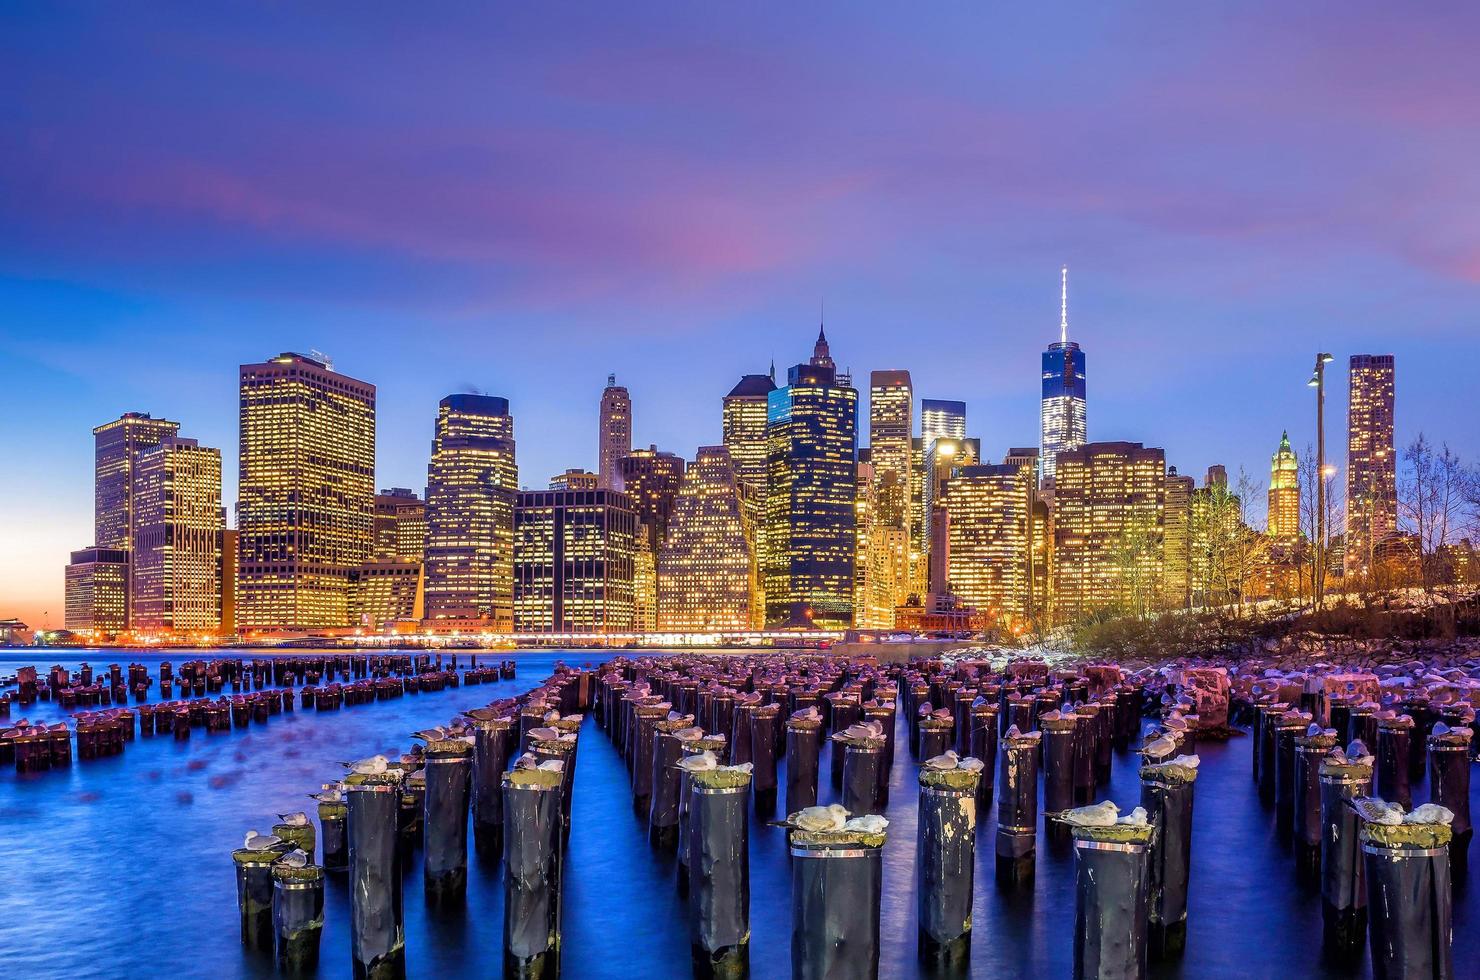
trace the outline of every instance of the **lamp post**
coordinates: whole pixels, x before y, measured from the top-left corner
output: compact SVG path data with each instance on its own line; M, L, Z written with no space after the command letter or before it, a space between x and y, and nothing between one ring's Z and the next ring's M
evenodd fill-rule
M1322 352L1316 355L1313 374L1307 385L1316 389L1317 409L1316 522L1315 562L1313 588L1315 608L1319 609L1323 603L1326 542L1326 493L1325 489L1326 469L1324 453L1324 371L1325 365L1335 359L1331 354Z

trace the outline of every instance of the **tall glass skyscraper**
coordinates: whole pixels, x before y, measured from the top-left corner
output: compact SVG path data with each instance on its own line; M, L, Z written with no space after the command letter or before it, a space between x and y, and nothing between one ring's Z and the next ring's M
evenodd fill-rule
M928 451L931 443L938 438L966 439L966 403L962 401L931 399L923 399L921 403L922 438L924 451Z
M312 629L345 627L349 621L348 597L350 571L370 558L373 542L376 387L334 371L327 362L295 353L284 353L265 362L239 367L239 463L237 624L240 629Z
M1055 479L1057 453L1075 449L1087 442L1085 354L1078 344L1067 340L1067 266L1061 270L1061 340L1048 346L1042 357L1041 460L1043 481L1050 482Z
M1345 556L1345 575L1363 576L1371 570L1376 545L1397 531L1396 456L1394 434L1395 364L1393 355L1355 354L1350 357Z
M820 356L790 369L787 387L771 392L768 398L768 486L765 501L764 585L767 623L808 622L820 627L834 628L851 626L854 594L857 390L839 383L835 368L815 362L831 359L819 339Z
M426 506L425 613L428 624L466 625L506 632L514 627L514 511L519 490L512 419L506 398L458 393L440 401L428 477Z
M618 468L618 462L632 452L632 406L628 389L616 384L616 376L610 375L600 403L598 462L599 486L604 489L622 489L621 477Z

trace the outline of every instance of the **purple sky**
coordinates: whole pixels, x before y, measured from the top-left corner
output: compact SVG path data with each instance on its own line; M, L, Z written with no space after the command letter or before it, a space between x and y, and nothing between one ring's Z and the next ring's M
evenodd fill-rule
M1160 444L1183 472L1244 465L1263 479L1282 427L1299 449L1313 438L1312 399L1304 384L1314 350L1397 354L1400 441L1421 429L1475 457L1476 298L1480 298L1480 9L1473 4L1252 4L1083 4L986 11L981 5L471 5L235 4L10 5L0 16L0 429L0 614L61 624L62 564L91 538L91 426L128 409L168 416L226 455L227 500L235 500L236 365L284 350L317 348L380 389L378 483L421 487L437 398L472 387L511 398L524 483L537 486L566 466L595 466L597 398L609 370L633 390L637 440L686 454L719 439L719 399L739 375L805 358L823 298L835 357L862 379L870 369L909 368L919 396L968 400L970 427L992 454L1037 441L1037 354L1057 333L1058 265L1071 266L1071 335L1089 351L1090 437ZM1344 369L1331 387L1332 444L1344 443Z

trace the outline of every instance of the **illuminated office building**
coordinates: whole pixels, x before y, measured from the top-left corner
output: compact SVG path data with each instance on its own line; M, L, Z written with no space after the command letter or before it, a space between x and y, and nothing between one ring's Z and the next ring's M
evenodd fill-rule
M350 570L350 625L360 629L379 631L395 628L399 624L415 624L424 618L424 576L422 563L393 558L368 562Z
M980 440L941 436L932 441L925 454L922 512L925 524L923 538L927 548L928 564L928 590L930 594L943 595L949 592L948 575L948 535L945 524L949 519L942 506L947 483L958 467L977 465L981 461Z
M1191 538L1192 504L1195 482L1192 477L1179 475L1175 466L1168 466L1164 494L1164 595L1167 606L1178 609L1187 608L1191 600Z
M236 592L238 573L238 531L224 527L224 512L223 515L223 526L219 534L218 553L220 557L218 572L221 600L221 613L218 631L221 636L232 636L237 633Z
M595 490L599 488L599 476L595 474L580 468L569 468L562 473L550 478L547 489L556 490Z
M1298 473L1298 460L1292 449L1287 432L1282 434L1278 449L1272 457L1268 501L1267 534L1277 542L1285 544L1293 543L1300 537L1300 495Z
M115 633L128 629L128 552L124 549L89 548L73 552L65 573L64 623L67 630Z
M737 478L759 492L765 490L767 459L766 426L768 396L776 387L773 376L756 374L743 376L724 398L722 408L723 443L729 451Z
M989 614L998 625L1015 625L1028 619L1030 584L1030 520L1033 506L1029 490L1032 470L1020 465L969 465L958 468L947 484L942 503L947 515L948 562L949 593L954 594L966 606Z
M200 446L194 439L169 437L139 455L135 469L133 490L134 528L130 576L130 617L134 629L155 632L218 632L221 621L221 533L225 522L221 498L221 458L219 450Z
M962 401L931 399L923 399L921 403L921 437L923 441L922 451L928 451L930 444L938 438L966 439L966 403Z
M913 394L910 373L902 370L872 371L870 378L870 453L874 482L878 489L876 520L899 527L908 528L909 515L908 498L911 470Z
M648 547L655 555L658 551L667 533L669 517L683 479L685 459L670 452L659 452L654 445L645 450L636 449L618 461L618 471L624 490L631 498L639 519L649 538Z
M131 412L93 429L95 440L95 548L110 550L127 550L132 547L134 525L132 497L134 468L141 453L178 434L180 422L152 418L149 414Z
M630 498L623 492L600 489L593 491L526 491L519 494L515 517L514 621L517 632L601 633L632 631L635 624L634 571L639 523Z
M509 632L514 626L515 505L519 491L514 426L507 398L474 394L454 394L440 400L427 481L424 605L427 624L434 628Z
M689 466L673 509L667 539L657 556L657 628L664 631L749 630L763 625L754 529L743 496L748 488L740 481L727 446L699 447L694 462Z
M286 352L263 363L240 366L240 425L237 618L239 630L341 628L348 625L348 571L369 559L373 545L376 387L336 372L326 362Z
M1357 354L1350 359L1346 505L1345 572L1347 576L1363 576L1372 568L1376 545L1397 530L1396 460L1394 435L1395 368L1393 355Z
M1077 448L1087 441L1086 388L1085 354L1078 344L1067 340L1067 267L1061 271L1061 340L1048 346L1042 357L1041 446L1042 477L1046 483L1055 480L1057 454Z
M393 488L376 494L374 505L373 528L374 543L372 555L375 561L400 561L420 563L424 557L426 530L426 505L411 489Z
M1004 459L1004 465L1015 467L1020 471L1027 501L1029 550L1028 555L1026 613L1029 623L1036 625L1046 620L1051 577L1052 529L1048 503L1039 492L1039 481L1041 477L1040 454L1038 447L1016 447L1009 449Z
M929 545L925 538L928 522L925 516L926 444L923 436L911 440L911 469L909 489L909 503L911 515L909 534L909 593L922 600L927 595L929 588Z
M634 627L638 632L651 632L657 629L658 611L657 556L652 549L651 536L640 520L637 527L634 555L633 578Z
M1054 617L1062 623L1105 609L1139 614L1159 604L1164 588L1164 511L1166 469L1163 451L1134 442L1090 443L1061 453L1055 483L1053 585Z
M840 383L833 366L800 363L788 372L788 385L770 393L768 400L768 480L765 499L763 579L767 622L835 628L851 626L854 591L857 391ZM822 337L813 361L831 361Z
M598 484L600 488L619 490L623 489L617 463L632 452L632 405L628 389L616 384L615 374L609 375L600 403L598 459Z

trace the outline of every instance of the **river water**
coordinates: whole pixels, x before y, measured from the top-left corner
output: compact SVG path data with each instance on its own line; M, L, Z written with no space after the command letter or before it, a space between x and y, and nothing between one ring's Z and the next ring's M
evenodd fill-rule
M518 679L318 713L300 709L239 732L135 739L120 756L27 776L0 771L0 956L7 975L31 977L253 977L273 975L272 963L240 950L231 852L249 828L267 833L277 813L313 808L306 794L342 774L339 762L407 748L411 732L446 721L458 711L526 691L552 672L554 662L586 663L590 651L517 653ZM1249 738L1198 746L1203 763L1197 783L1187 951L1178 963L1153 967L1155 977L1334 977L1370 975L1334 969L1322 960L1320 893L1297 882L1288 846L1281 843L1251 781ZM569 978L690 976L686 907L675 890L675 859L650 848L643 821L632 811L626 769L605 735L589 718L581 735L564 897L563 968ZM1051 846L1041 834L1036 880L1029 890L1003 891L993 880L993 812L979 827L971 974L977 978L1071 975L1075 864L1071 845ZM408 868L405 907L408 973L412 976L497 976L501 973L502 868L480 865L470 843L468 901L460 911L430 913L421 899L419 856ZM881 923L881 977L916 977L915 775L908 751L898 751L892 776ZM751 821L751 968L758 979L789 974L790 872L783 831ZM343 878L328 881L320 975L349 976L348 898ZM1480 960L1475 888L1455 887L1454 960L1461 977ZM1127 810L1138 802L1137 756L1118 754L1107 796ZM75 667L81 658L55 651L0 651L0 674L28 664ZM144 662L156 678L158 661L191 659L91 650L90 664ZM57 721L63 714L54 704L37 703L25 714L33 720ZM834 802L824 756L820 802ZM1418 785L1414 803L1427 800L1427 787Z

